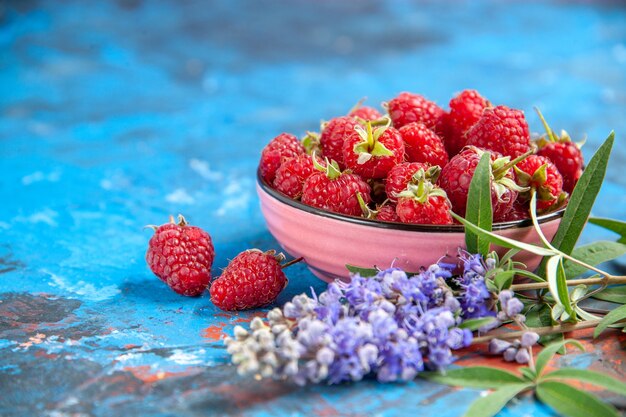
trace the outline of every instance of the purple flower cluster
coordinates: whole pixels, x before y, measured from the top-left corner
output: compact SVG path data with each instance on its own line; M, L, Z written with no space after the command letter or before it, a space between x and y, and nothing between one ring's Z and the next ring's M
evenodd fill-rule
M463 274L456 280L461 289L461 295L460 300L463 317L465 319L495 316L496 314L492 309L493 307L490 302L492 296L486 287L485 276L489 268L493 268L492 259L483 260L482 255L472 255L462 251L459 256L463 262ZM491 263L488 266L487 262Z
M453 350L468 346L472 339L471 331L459 327L463 319L496 315L490 310L491 296L485 286L485 274L489 267L479 255L464 254L461 258L463 265L463 275L457 278L451 277L455 266L435 264L413 276L398 268L391 268L378 272L374 277L364 277L355 273L349 283L337 282L329 284L327 290L318 295L297 295L281 309L270 310L267 322L255 319L251 325L251 333L240 327L235 329L235 337L226 339L228 350L240 373L291 379L299 384L324 381L330 384L359 380L373 374L380 381L410 380L425 369L442 369L454 361ZM454 278L461 291L457 297L448 285Z
M353 275L350 283L332 282L324 292L310 296L303 294L296 296L282 308L268 312L267 323L259 319L252 320L250 332L236 326L234 338L227 338L228 350L240 373L294 380L298 384L326 382L330 384L360 380L369 375L375 375L379 381L409 380L425 369L442 369L454 361L453 351L469 345L473 339L470 330L459 327L463 320L494 316L494 321L478 330L487 331L506 322L514 322L524 329L523 303L509 290L500 291L497 298L489 291L487 281L499 267L493 258L459 252L460 265L440 262L415 274L409 274L398 268L390 268L379 272L372 277ZM528 331L518 340L509 341L494 339L490 342L489 352L503 356L505 360L527 363L532 355L531 348L540 339L536 333Z

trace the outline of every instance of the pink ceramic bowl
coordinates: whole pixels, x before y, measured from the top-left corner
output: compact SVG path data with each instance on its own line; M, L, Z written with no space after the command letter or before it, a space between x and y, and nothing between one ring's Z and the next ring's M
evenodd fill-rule
M285 251L294 257L302 257L314 275L326 281L350 278L345 264L369 268L374 267L386 268L392 264L408 271L418 271L420 267L434 264L445 254L456 255L459 247L464 247L464 228L460 225L441 226L378 222L366 219L342 215L314 208L293 200L270 187L259 175L257 188L263 213L270 231ZM540 240L529 219L515 222L500 223L493 226L494 231L503 236L529 243L539 244ZM547 239L552 239L559 225L564 209L538 218ZM541 258L527 253L520 253L515 259L526 264L531 270L537 267ZM498 251L502 255L506 250Z

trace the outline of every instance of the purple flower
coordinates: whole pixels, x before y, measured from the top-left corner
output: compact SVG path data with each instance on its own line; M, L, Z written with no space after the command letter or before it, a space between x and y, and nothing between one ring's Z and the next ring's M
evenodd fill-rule
M512 291L508 290L500 291L498 298L500 302L500 310L497 317L500 321L513 320L520 322L525 322L525 317L521 313L524 307L523 303L519 299L515 298Z
M492 339L489 344L489 353L497 355L501 354L513 345L510 342L499 339L495 338L497 339Z
M539 340L540 336L536 333L531 331L527 331L522 335L521 342L520 341L521 346L527 348L532 346L536 344Z

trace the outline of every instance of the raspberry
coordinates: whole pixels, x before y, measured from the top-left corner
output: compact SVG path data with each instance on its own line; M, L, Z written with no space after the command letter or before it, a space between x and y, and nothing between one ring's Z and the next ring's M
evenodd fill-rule
M563 177L563 190L571 194L582 173L582 169L584 161L582 153L575 143L571 142L552 142L539 149L538 155L546 157L554 164Z
M454 155L460 152L466 144L465 132L469 129L480 119L484 109L491 104L475 90L464 90L455 97L449 102L450 112L444 117L442 121L445 125L444 132L444 145L449 155Z
M391 169L387 176L385 183L385 189L388 199L393 202L397 201L396 195L406 189L408 184L411 182L413 176L421 170L425 171L428 170L428 165L420 162L406 162L397 165Z
M451 206L450 202L446 196L445 191L435 185L426 178L425 174L422 170L418 176L417 184L409 184L406 190L398 195L398 201L396 207L396 212L400 221L404 223L448 225L453 223L453 219L450 214Z
M537 195L537 211L544 211L563 202L567 195L563 193L563 179L557 168L548 158L537 155L531 155L526 159L518 163L515 168L518 182L521 186L527 186L536 191ZM523 197L529 198L528 192Z
M388 112L394 127L399 128L411 122L420 122L433 129L438 123L444 112L438 105L420 95L406 92L404 92L388 102L387 107Z
M433 131L427 128L424 124L413 122L402 126L399 131L405 143L405 149L406 157L409 162L422 162L431 165L437 165L442 167L448 162L449 158L441 138Z
M359 125L355 129L357 134L346 137L343 146L343 155L346 166L355 173L367 179L378 178L384 178L391 169L403 160L405 151L404 143L400 134L396 129L388 126L372 128L371 123L367 122L366 130Z
M504 222L514 221L518 221L531 218L530 217L529 209L528 205L523 203L519 199L515 201L512 207L504 216L501 221Z
M563 178L563 190L568 193L572 192L581 175L584 162L582 153L578 145L572 142L570 136L562 129L560 137L552 130L539 110L536 109L539 116L545 128L547 134L536 142L539 147L538 155L549 158L556 167Z
M396 211L396 206L393 204L385 204L378 208L376 217L375 218L376 220L386 222L400 222L399 218Z
M347 173L342 173L335 162L329 163L327 159L326 164L325 172L318 172L311 175L304 183L301 201L305 204L315 207L334 212L354 216L361 216L361 210L357 194L361 193L363 199L367 205L371 200L370 194L371 188L361 177L355 174ZM322 170L325 168L317 166L318 170Z
M305 149L295 136L287 133L283 133L271 140L262 151L259 167L262 178L266 180L270 184L272 184L274 180L276 172L280 166L285 160L299 155L305 153Z
M356 108L349 113L349 116L367 121L371 121L379 119L383 116L377 109L367 106L361 106Z
M511 109L505 106L498 106L486 108L481 117L466 133L467 145L472 145L481 148L498 152L505 156L516 157L525 153L530 149L530 140L529 129L523 112L519 110Z
M183 216L179 214L179 224L174 223L174 219L170 216L170 223L155 227L155 233L149 241L149 247L146 254L146 260L153 273L179 294L189 296L196 296L201 294L209 283L211 276L211 268L214 258L214 249L210 235L198 227L188 225Z
M320 138L320 143L322 150L322 155L332 161L332 160L336 161L340 169L345 169L344 159L342 150L344 142L347 137L356 135L355 128L358 124L357 120L349 116L343 116L332 119L323 126Z
M454 212L464 217L466 212L467 198L471 181L483 151L474 147L467 147L460 153L454 156L442 170L438 183L446 192L451 202ZM491 193L493 216L495 222L502 221L518 196L518 188L514 182L513 169L502 169L497 172L496 168L509 163L509 158L504 158L496 152L490 152L492 162L491 166L494 177L491 188Z
M283 163L276 172L274 183L274 188L293 199L299 199L302 194L303 185L306 179L315 172L317 172L312 160L313 156L305 154L302 154ZM321 162L318 157L318 162Z
M257 249L251 249L238 254L223 271L221 276L213 282L210 289L211 301L220 309L229 311L234 310L243 310L267 305L274 301L287 284L287 280L280 263L285 258L281 253L276 257L274 251L263 252Z

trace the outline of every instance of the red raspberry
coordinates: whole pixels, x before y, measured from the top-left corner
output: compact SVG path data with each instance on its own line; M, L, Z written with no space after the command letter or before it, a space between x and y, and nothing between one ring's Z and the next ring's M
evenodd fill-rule
M274 180L276 172L280 166L285 160L299 155L305 153L305 149L295 136L287 133L283 133L271 140L262 151L259 167L262 178L266 180L270 184L272 184Z
M504 222L525 220L530 218L530 214L528 205L523 203L519 200L520 199L516 200L511 209L504 216L501 221Z
M530 149L530 140L529 129L523 112L519 110L511 109L505 106L499 106L486 108L481 117L466 133L467 145L472 145L481 148L495 151L501 153L505 156L516 157L525 153Z
M283 163L279 168L276 173L274 184L275 189L294 199L299 199L302 194L303 184L307 178L317 171L313 164L312 155L302 154ZM318 163L322 162L318 157Z
M400 222L400 219L397 214L396 210L396 206L393 204L385 204L378 208L377 213L375 219L379 221L388 222Z
M393 202L397 201L396 195L405 190L415 174L419 172L420 170L427 171L429 167L427 164L416 162L406 162L397 165L391 169L387 176L385 183L385 189L388 199Z
M387 107L388 112L394 127L399 128L411 122L420 122L433 129L438 123L444 112L438 105L420 95L406 92L404 92L388 102Z
M357 134L346 137L343 146L343 155L346 166L355 173L367 179L378 178L384 178L391 169L403 160L405 151L404 143L400 134L395 128L389 127L380 127L372 128L370 122L367 122L367 130L363 129L360 125L355 128Z
M371 121L379 119L383 116L377 109L367 106L361 106L356 108L349 113L349 116L367 121Z
M450 112L442 119L445 125L444 132L444 141L445 147L449 155L454 155L460 152L466 144L465 132L469 129L480 119L484 109L490 105L489 101L484 98L475 90L464 90L451 100L449 104L450 108Z
M146 254L146 260L152 272L177 293L188 296L196 296L201 294L209 283L211 276L211 268L214 258L214 249L210 235L198 227L188 225L183 216L179 214L179 223L175 225L173 217L170 217L170 223L155 227L155 233L149 241L149 247Z
M371 200L370 194L371 190L370 186L358 175L349 173L342 173L336 163L330 163L326 161L326 172L318 172L311 175L304 183L301 201L305 204L315 207L334 212L354 216L361 216L361 208L357 197L357 193L361 193L363 199L367 205Z
M563 192L563 179L557 168L548 158L537 155L531 155L516 165L515 170L518 182L522 186L529 187L537 192L537 211L544 211L563 202L566 196ZM524 197L529 198L528 193Z
M320 143L322 150L322 155L332 161L332 160L336 161L341 170L345 169L344 159L342 150L344 142L347 137L356 135L355 128L358 124L357 120L349 116L343 116L332 119L323 126L320 138Z
M442 225L453 224L453 219L450 213L451 205L444 191L428 180L422 170L422 174L418 179L417 184L409 184L406 190L398 195L398 201L396 207L396 212L400 221L404 223L427 224L435 224Z
M405 143L405 149L406 157L409 162L422 162L431 165L437 165L442 167L448 162L449 158L441 138L434 132L421 123L417 123L413 122L402 126L399 131Z
M484 151L474 147L467 147L460 153L453 157L450 161L442 170L438 183L446 192L451 202L454 212L464 217L466 212L467 198L471 181L477 166ZM502 159L501 154L491 151L492 169L496 177L492 183L491 191L493 215L494 222L501 221L512 206L518 195L514 181L513 169L502 170L496 174L494 167L504 165L509 159Z
M238 254L223 271L221 276L213 282L210 289L211 301L219 308L223 310L242 310L264 306L274 301L287 284L287 280L280 263L285 257L281 254L275 256L275 251L262 252L257 249L251 249Z
M551 160L563 177L563 190L571 194L582 173L582 169L584 162L582 153L576 144L570 141L564 142L552 142L539 149L538 155L546 157Z

